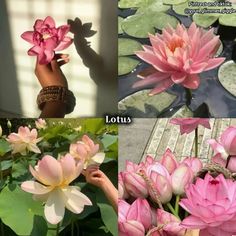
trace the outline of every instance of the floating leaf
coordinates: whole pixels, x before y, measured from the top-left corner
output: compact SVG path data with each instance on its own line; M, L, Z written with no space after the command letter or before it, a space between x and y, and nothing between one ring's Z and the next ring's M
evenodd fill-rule
M193 112L185 105L181 107L172 117L184 118L187 117L193 117Z
M236 64L233 60L229 61L220 66L218 73L218 76L219 80L225 89L229 91L229 92L235 96L236 96Z
M170 25L175 28L177 27L178 21L175 17L162 12L154 13L152 12L148 14L137 14L130 16L125 19L124 20L122 24L122 28L128 35L139 38L147 38L149 33L154 35L155 31L155 28L161 30L169 25Z
M0 194L0 216L4 224L8 226L18 235L30 235L33 228L34 222L34 216L36 215L43 216L43 208L41 203L32 199L32 195L25 192L18 187L17 187L12 191L7 187L5 187Z
M125 18L123 18L119 16L118 17L118 34L122 34L123 32L122 26L121 25L124 19Z
M206 28L212 25L219 17L219 16L210 15L206 14L201 14L195 13L193 16L193 21L198 25L202 27Z
M1 161L0 166L1 170L4 171L2 170L7 170L8 169L12 166L13 162L12 160L3 160L5 161Z
M161 12L165 12L171 7L168 5L164 5L162 1L160 0L156 1L156 0L154 2L150 4L138 9L136 13L138 14L143 13L149 14L151 12L156 12L154 13Z
M166 4L173 5L177 5L185 2L188 0L163 0L163 3Z
M121 113L125 113L133 116L136 114L139 116L150 117L155 117L159 115L163 110L171 105L176 98L176 96L165 92L151 96L148 95L150 91L151 90L143 90L135 93L125 98L118 103L118 108Z
M220 16L219 21L220 24L227 26L231 26L236 27L236 14L234 13L235 14L231 13L233 14L227 14Z
M130 73L130 72L136 68L136 66L141 62L137 60L132 58L126 57L119 57L118 60L118 75L122 75Z
M124 38L119 38L118 41L118 56L134 55L136 50L137 51L142 50L142 44L135 40Z
M11 150L11 147L9 143L4 139L0 139L0 157L4 155Z

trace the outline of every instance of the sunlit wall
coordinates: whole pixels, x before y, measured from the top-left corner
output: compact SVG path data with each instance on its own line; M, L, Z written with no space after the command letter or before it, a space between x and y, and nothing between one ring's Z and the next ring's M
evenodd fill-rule
M100 68L103 72L93 70L92 60L87 62L89 59L90 52L82 58L78 55L74 45L63 51L70 54L71 62L63 67L63 71L68 80L70 90L72 90L77 98L77 104L73 113L67 117L90 116L101 116L103 113L116 111L117 107L116 98L116 87L115 78L117 62L116 61L116 53L117 43L112 41L116 39L116 13L117 3L113 0L5 0L6 13L3 6L0 11L1 23L2 21L1 33L6 34L5 45L2 45L0 49L10 57L6 65L2 65L0 65L0 71L7 67L13 73L8 81L7 79L8 75L3 72L0 73L0 110L3 110L28 117L37 117L39 114L36 104L36 98L40 88L38 81L34 74L35 61L36 57L29 57L27 54L30 45L19 37L24 31L31 30L36 19L43 19L48 15L52 16L58 25L67 23L68 19L74 20L78 16L83 23L92 23L92 30L97 31L97 33L87 39L91 44L91 49L94 54L102 57L104 68ZM87 52L82 50L85 55ZM104 46L104 41L107 46Z

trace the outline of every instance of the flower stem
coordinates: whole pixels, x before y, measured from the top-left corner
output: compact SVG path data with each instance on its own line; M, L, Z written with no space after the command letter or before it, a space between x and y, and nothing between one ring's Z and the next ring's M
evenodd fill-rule
M174 215L179 219L180 219L178 215L175 210L169 202L166 204L173 215Z
M59 236L60 224L59 222L57 225L56 232L56 236Z
M198 157L198 127L196 127L195 132L195 157Z
M179 206L180 196L178 195L176 196L175 207L175 211L178 216L179 214Z
M71 236L74 236L74 221L72 219L71 228Z
M192 93L190 89L186 88L185 87L186 97L186 104L188 107L191 103L192 97Z

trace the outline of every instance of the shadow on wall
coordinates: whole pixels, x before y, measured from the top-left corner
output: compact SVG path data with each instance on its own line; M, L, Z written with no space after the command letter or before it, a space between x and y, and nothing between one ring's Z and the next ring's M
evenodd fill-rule
M97 87L96 113L95 115L99 117L103 116L106 113L117 113L117 67L117 11L117 2L112 0L105 0L101 2L101 31L100 46L99 55L91 48L89 43L86 38L92 37L97 32L92 30L92 23L84 23L84 25L78 17L74 20L69 19L67 23L71 25L71 31L74 35L74 42L77 52L81 58L85 66L89 68L89 73L92 80L96 83Z
M1 36L0 47L1 56L0 71L0 117L21 117L21 112L22 114L21 107L20 98L18 88L15 63L13 56L13 51L10 30L6 5L6 0L0 0L0 32ZM9 112L9 110L14 111L16 113Z

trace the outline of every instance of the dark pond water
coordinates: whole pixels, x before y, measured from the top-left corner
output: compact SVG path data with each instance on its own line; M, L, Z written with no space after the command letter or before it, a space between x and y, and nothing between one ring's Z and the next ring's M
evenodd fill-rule
M236 97L227 91L220 83L217 76L219 67L214 69L200 74L201 80L200 86L198 89L193 91L193 98L189 107L193 112L194 116L199 117L236 117ZM223 45L223 50L219 57L226 57L226 61L231 60L236 60L236 43L234 40L236 37L236 28L232 27L220 26L217 21L213 26L215 28L215 32L219 35ZM119 101L135 92L152 87L145 87L133 89L132 86L137 80L137 74L142 70L148 66L148 64L140 61L140 63L133 72L119 77ZM166 91L177 96L176 100L165 110L158 117L169 117L177 111L182 106L186 104L185 91L183 87L175 85ZM181 23L182 23L187 27L192 23L191 17L181 16L169 9L168 13L178 18ZM120 38L129 38L134 39L143 44L150 44L148 39L141 39L132 37L124 33L123 35L119 35ZM119 9L118 16L125 17L134 14L135 11L131 10L123 10ZM144 113L139 115L142 117L153 117L153 114ZM136 115L127 113L126 115L134 116ZM134 58L139 59L135 56L130 56Z

